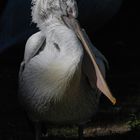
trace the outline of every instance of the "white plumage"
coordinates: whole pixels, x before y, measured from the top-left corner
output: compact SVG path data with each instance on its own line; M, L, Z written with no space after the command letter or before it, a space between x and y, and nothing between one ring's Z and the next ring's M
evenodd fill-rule
M96 86L96 73L93 65L81 42L78 38L75 32L72 28L67 27L67 26L61 17L64 16L73 17L77 17L77 11L76 2L73 0L33 0L34 5L32 9L33 21L37 24L41 31L31 36L27 42L25 50L24 60L21 64L19 75L19 97L22 104L25 108L28 114L32 121L43 122L47 122L57 124L79 124L84 123L90 120L97 110L98 105L99 101L100 93ZM104 63L105 59L103 55L92 45L92 48L96 54L95 54L98 65L104 76L105 74L105 70Z
M50 102L56 104L56 108L60 102L63 108L65 106L62 104L64 97L69 99L73 96L68 105L70 108L62 109L66 112L70 110L72 105L74 105L73 102L77 102L80 108L72 112L77 114L79 109L84 110L81 106L84 102L79 99L81 97L86 100L89 102L85 97L88 96L94 98L95 91L90 86L86 78L86 76L82 70L84 66L81 65L89 65L87 60L83 63L83 56L84 54L82 46L80 42L72 30L69 29L63 25L56 25L49 33L46 31L47 36L45 42L46 43L41 42L43 50L34 55L35 48L31 48L34 52L29 52L28 50L31 46L35 47L34 43L40 46L40 39L41 31L32 36L28 41L26 46L27 50L25 50L24 67L20 75L20 95L22 100L29 110L30 116L30 110L35 112L35 114L38 113L42 116L40 113L45 113L45 116L43 114L43 119L48 120L54 117L58 118L61 113L64 114L60 109L56 109L58 114L53 115L50 117L46 117L50 115L51 110L49 110L50 106ZM95 110L94 107L96 104L91 109L91 113L94 113ZM71 121L72 118L72 114L67 115ZM74 116L78 118L76 120L80 119L78 115ZM87 87L91 90L86 90ZM92 101L91 104L95 104ZM85 110L89 110L86 107ZM82 113L86 115L88 113ZM82 118L82 114L78 114L81 116ZM68 123L68 117L66 122ZM41 40L44 40L43 37ZM87 95L84 97L81 96ZM91 68L93 67L89 67L89 69ZM65 103L68 104L68 102ZM62 117L65 118L65 116ZM50 27L51 29L51 24Z

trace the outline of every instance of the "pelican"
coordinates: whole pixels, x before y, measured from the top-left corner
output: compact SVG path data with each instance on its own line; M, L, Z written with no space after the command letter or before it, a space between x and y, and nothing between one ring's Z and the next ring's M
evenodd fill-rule
M39 124L43 122L52 124L63 125L75 124L81 126L91 120L98 108L99 101L101 92L108 97L114 105L116 101L111 93L105 81L105 62L107 61L103 55L93 46L88 37L86 33L80 26L77 20L78 11L77 4L75 0L32 0L33 5L32 10L32 14L33 22L36 23L40 31L32 35L28 40L25 47L24 59L20 66L19 77L19 99L21 103L25 109L29 117L36 124L36 140L39 140L40 136ZM79 134L83 135L81 130L79 126Z

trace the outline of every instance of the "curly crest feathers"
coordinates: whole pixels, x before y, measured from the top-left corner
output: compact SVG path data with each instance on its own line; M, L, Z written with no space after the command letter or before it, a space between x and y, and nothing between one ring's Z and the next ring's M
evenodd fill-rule
M62 15L61 6L60 8L60 3L59 1L61 0L32 0L32 6L33 4L32 9L32 21L35 23L40 24L46 20L50 15L54 15L58 16L58 17Z
M57 18L61 18L62 15L68 15L70 14L74 16L75 17L76 17L78 12L77 11L77 5L75 1L76 0L32 0L32 20L33 22L38 24L38 26L39 26L45 22L43 21L46 21L49 17L50 16L55 16Z

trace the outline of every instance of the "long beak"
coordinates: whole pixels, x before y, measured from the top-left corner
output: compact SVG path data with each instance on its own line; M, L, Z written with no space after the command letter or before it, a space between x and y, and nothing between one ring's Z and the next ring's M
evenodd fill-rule
M110 100L113 104L114 105L116 104L116 100L113 96L104 78L103 77L103 76L96 62L95 56L93 51L91 49L87 38L85 37L87 36L84 31L85 30L82 30L78 22L75 18L70 18L69 16L69 18L64 16L63 18L62 16L63 20L68 27L73 29L76 33L76 34L81 41L90 58L94 66L96 72L97 80L97 88Z
M116 100L113 96L104 78L103 77L103 76L96 62L95 55L94 56L93 52L90 47L87 38L86 40L84 33L85 35L84 29L83 31L78 23L79 22L75 20L74 24L75 28L75 31L78 37L81 41L90 58L94 66L96 73L97 78L97 82L96 85L97 83L97 88L111 101L114 105L116 104Z

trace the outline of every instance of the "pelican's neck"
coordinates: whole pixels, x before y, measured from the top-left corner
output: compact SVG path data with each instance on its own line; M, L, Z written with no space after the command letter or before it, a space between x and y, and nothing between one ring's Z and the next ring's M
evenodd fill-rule
M48 31L47 32L54 28L54 27L59 26L66 26L63 21L61 17L57 17L52 15L50 15L44 22L41 26L40 28L42 32L44 32ZM45 33L45 34L46 34L47 33Z

